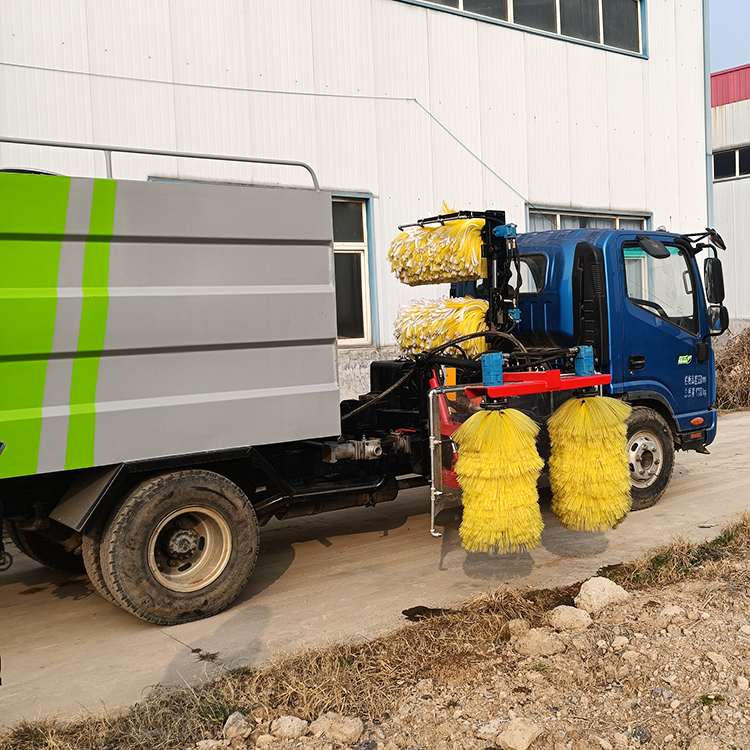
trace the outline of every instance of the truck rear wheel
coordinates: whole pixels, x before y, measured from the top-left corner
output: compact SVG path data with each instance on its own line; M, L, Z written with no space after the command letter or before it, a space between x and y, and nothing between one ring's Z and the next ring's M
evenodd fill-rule
M255 565L259 542L259 530L254 510L243 491L226 478L212 472L200 470L183 470L147 479L131 491L114 510L104 530L100 545L100 559L104 584L119 605L144 620L161 625L179 624L211 616L226 608L243 589Z
M98 522L83 535L82 548L82 555L87 575L96 592L103 598L113 604L118 604L109 590L104 580L100 556L101 539L103 531L103 524Z
M6 521L8 532L12 541L18 549L29 557L46 567L61 574L69 576L78 576L86 573L82 556L68 551L60 544L44 536L40 532L24 530L11 521Z
M632 510L641 510L655 505L663 495L670 481L674 464L674 441L672 433L664 418L657 412L649 407L635 406L628 419L627 445L631 482Z

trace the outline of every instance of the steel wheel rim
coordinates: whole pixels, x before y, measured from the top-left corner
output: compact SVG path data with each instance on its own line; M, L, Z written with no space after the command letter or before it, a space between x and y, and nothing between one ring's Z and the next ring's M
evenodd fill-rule
M631 483L636 488L643 489L652 486L658 479L662 470L664 457L660 442L655 434L648 430L641 430L633 435L628 442L628 455Z
M151 535L148 544L148 562L151 572L160 585L172 591L187 593L198 591L209 585L221 575L227 566L232 550L232 536L227 522L216 510L202 506L188 506L173 511L162 520Z

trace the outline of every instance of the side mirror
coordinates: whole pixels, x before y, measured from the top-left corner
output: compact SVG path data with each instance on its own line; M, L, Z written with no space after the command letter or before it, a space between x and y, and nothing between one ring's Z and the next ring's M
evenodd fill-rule
M721 304L719 305L713 305L708 307L708 314L710 333L711 336L718 336L725 332L729 326L729 314L727 308Z
M704 260L704 277L707 301L711 304L716 304L720 305L724 302L725 294L722 264L718 258L709 257Z
M709 237L709 241L716 247L722 250L726 250L726 246L724 241L720 234L714 230L707 228L707 231L710 231Z

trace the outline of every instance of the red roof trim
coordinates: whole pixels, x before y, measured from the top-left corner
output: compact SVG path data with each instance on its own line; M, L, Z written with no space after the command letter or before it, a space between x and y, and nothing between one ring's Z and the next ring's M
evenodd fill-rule
M750 64L711 74L711 106L716 107L750 99Z

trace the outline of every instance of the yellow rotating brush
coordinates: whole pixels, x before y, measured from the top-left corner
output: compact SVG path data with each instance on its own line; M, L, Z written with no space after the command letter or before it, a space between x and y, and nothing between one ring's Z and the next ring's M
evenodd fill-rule
M458 458L455 468L463 493L464 514L459 533L464 547L467 551L505 554L533 549L539 545L543 528L543 521L538 503L537 480L544 463L537 452L535 440L540 428L527 416L514 408L500 411L483 410L473 415L453 434L453 440L459 445Z
M398 235L391 243L388 254L392 270L399 280L411 286L482 279L486 274L486 265L481 256L483 219L462 219L447 222L443 225L410 227Z
M423 353L462 336L488 330L485 318L489 306L486 301L466 297L464 298L446 298L435 300L416 300L400 307L394 326L395 339L405 353L412 354ZM483 336L465 341L461 346L470 357L483 353L487 347Z
M549 462L550 479L553 496L552 508L561 526L576 531L605 531L614 528L623 521L631 506L629 469L627 451L627 427L625 422L631 410L630 406L622 401L605 397L570 398L547 420L551 444L551 456Z

